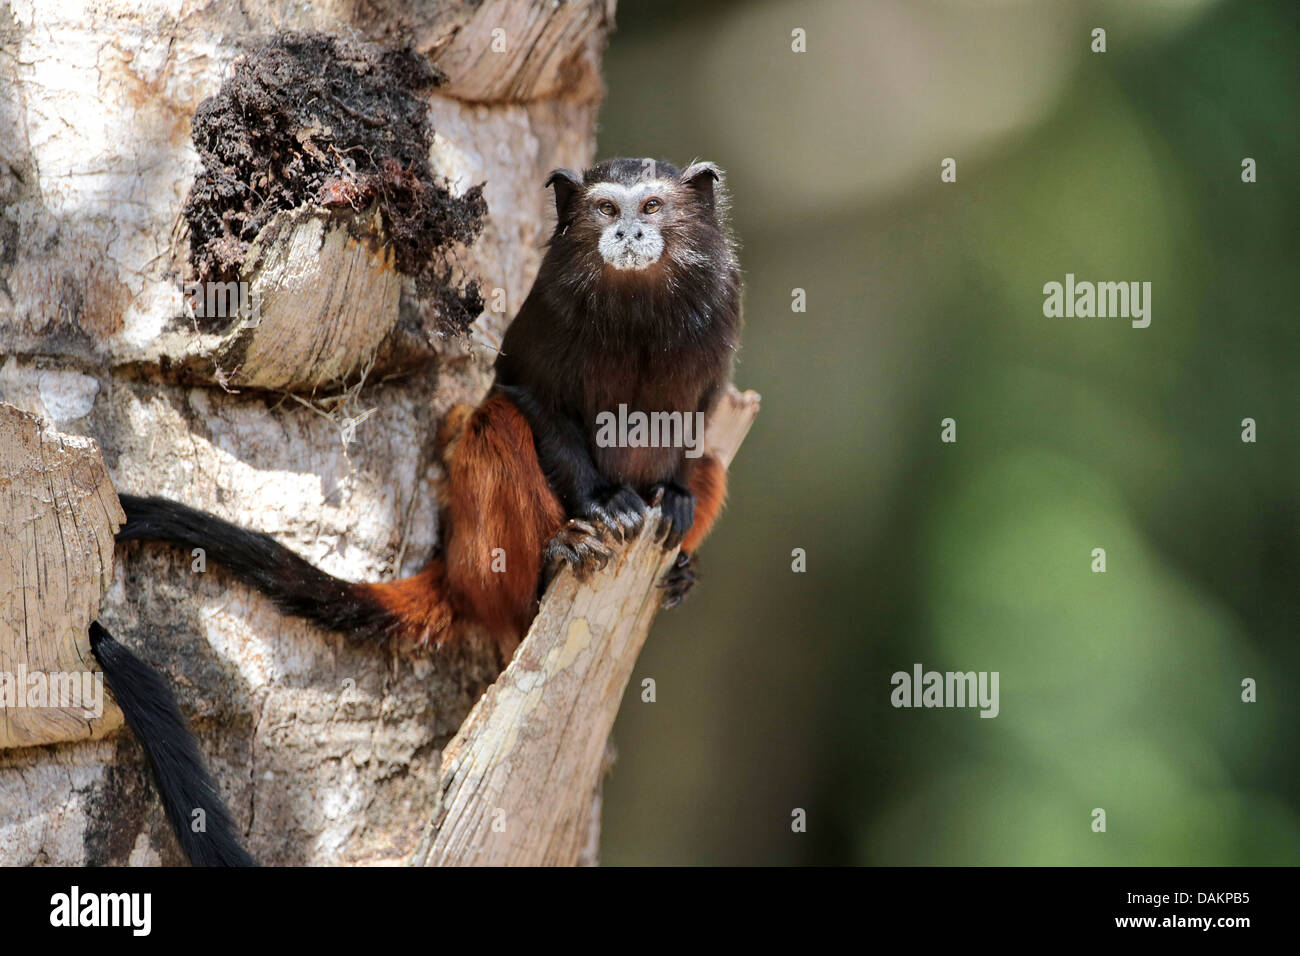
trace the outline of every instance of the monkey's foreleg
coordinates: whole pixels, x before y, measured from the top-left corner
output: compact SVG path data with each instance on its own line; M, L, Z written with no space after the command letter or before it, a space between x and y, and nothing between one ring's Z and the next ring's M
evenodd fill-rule
M503 652L508 654L526 631L536 613L543 560L548 544L565 523L564 509L540 467L530 426L515 404L502 393L494 393L466 419L458 438L449 446L445 499L445 546L447 587L455 610L499 635Z
M647 504L630 484L613 484L601 474L592 460L581 424L558 410L543 408L532 394L520 386L500 386L498 391L515 406L527 422L535 444L537 460L549 486L558 497L568 518L592 524L600 523L617 540L625 540L638 533L645 519Z

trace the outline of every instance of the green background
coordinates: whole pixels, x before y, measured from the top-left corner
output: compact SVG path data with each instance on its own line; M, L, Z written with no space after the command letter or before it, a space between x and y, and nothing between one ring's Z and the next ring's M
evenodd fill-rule
M701 582L685 605L658 618L614 731L620 756L606 787L604 863L1273 864L1300 860L1297 802L1297 385L1296 5L1287 3L838 2L714 3L623 1L605 63L609 97L601 113L600 154L712 159L727 171L746 282L746 331L736 382L763 393L763 410L732 471L732 503L699 559ZM990 721L973 710L891 708L890 674L924 668L1000 672L1001 715ZM1125 319L1046 319L1041 288L1070 272L1083 281L1151 281L1151 327L1134 330ZM957 183L940 183L942 158L957 159ZM942 418L956 419L958 442L940 443ZM1107 52L1090 52L1092 28L1107 29ZM1258 183L1241 182L1242 158L1257 160ZM1240 701L1244 677L1258 681L1258 703ZM790 52L793 28L807 30L807 53ZM657 703L640 702L643 678L657 680ZM807 573L791 572L791 549L806 549ZM808 811L807 833L791 832L792 809ZM1258 422L1258 442L1241 442L1244 417ZM807 312L791 312L792 289L807 290ZM1106 549L1107 573L1090 571L1095 547ZM1107 833L1090 829L1096 807L1107 811Z

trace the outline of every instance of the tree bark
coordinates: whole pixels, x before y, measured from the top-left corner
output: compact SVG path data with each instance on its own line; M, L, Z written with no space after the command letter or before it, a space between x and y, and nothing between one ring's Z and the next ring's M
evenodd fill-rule
M95 739L123 725L122 714L111 700L104 700L102 677L96 679L87 634L88 625L96 618L113 563L113 534L124 517L93 439L60 434L10 404L0 404L0 501L6 532L0 542L0 680L0 750L63 741Z
M165 495L271 533L334 575L373 581L416 572L437 544L435 426L451 404L479 401L490 381L491 349L526 293L538 266L551 212L542 184L551 168L589 164L600 95L599 61L613 5L597 2L289 4L269 0L83 5L0 0L0 398L67 435L95 438L114 490ZM255 856L265 863L392 863L406 859L428 823L441 752L497 669L491 653L472 645L421 658L358 647L275 612L268 602L187 555L148 545L119 549L115 571L102 536L97 569L68 584L66 613L38 612L40 660L84 662L86 617L98 619L171 681ZM453 275L478 278L487 307L466 336L439 337L437 308L407 275L395 274L386 236L363 216L371 207L336 209L309 202L280 216L261 233L237 276L259 292L260 322L199 329L184 300L196 273L183 203L202 166L190 133L197 109L274 35L303 30L387 49L409 46L445 73L441 87L421 93L433 132L427 159L453 201L481 183L488 211L475 240L442 253ZM12 720L0 753L0 863L178 863L181 858L147 778L140 750L128 732L72 741L86 727L18 729ZM113 518L103 483L86 480L51 497L24 483L21 502L44 505L35 537L12 536L22 509L6 498L0 586L0 648L15 645L18 624L11 609L27 568L64 560L46 530L52 517L92 503ZM0 448L36 433L33 423L6 418ZM69 569L90 571L72 550Z

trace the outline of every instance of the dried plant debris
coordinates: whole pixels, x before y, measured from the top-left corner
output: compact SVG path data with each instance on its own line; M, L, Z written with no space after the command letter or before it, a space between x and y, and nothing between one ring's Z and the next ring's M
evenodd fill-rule
M463 333L484 307L476 281L455 278L445 253L458 243L468 245L476 238L487 210L480 184L457 198L433 174L428 159L432 133L423 94L445 79L425 58L413 51L316 34L282 34L240 59L219 92L202 103L194 116L192 135L202 166L183 208L191 233L191 257L199 281L234 282L254 237L274 215L312 202L325 208L359 210L377 202L399 271L414 278L417 294L436 311L440 333Z

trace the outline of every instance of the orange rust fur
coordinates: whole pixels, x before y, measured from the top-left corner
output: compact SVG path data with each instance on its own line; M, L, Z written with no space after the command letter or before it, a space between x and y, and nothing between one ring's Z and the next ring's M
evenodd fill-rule
M536 612L543 549L566 520L561 504L548 485L537 459L531 431L522 415L507 398L495 394L469 417L451 453L448 469L444 538L446 545L447 578L456 614L470 617L495 633L522 637ZM501 549L494 557L505 562L505 572L493 572L494 550Z
M457 622L474 623L490 632L507 658L523 637L537 612L544 546L565 524L564 508L549 487L537 459L532 434L520 411L503 395L491 395L477 410L463 405L452 408L438 433L447 477L441 486L444 552L413 577L386 583L359 586L402 620L401 635L420 645L446 641ZM726 491L726 470L716 458L707 455L694 463L689 482L696 499L694 522L681 547L691 554L708 533L722 508Z
M435 558L417 575L392 582L362 584L356 585L357 590L371 597L403 621L402 636L422 646L431 642L439 643L452 624L452 611L445 598L445 574L443 562Z
M726 470L720 461L712 455L705 455L697 460L692 470L689 481L690 489L696 499L693 523L681 546L681 552L692 554L707 535L722 509L726 499Z

